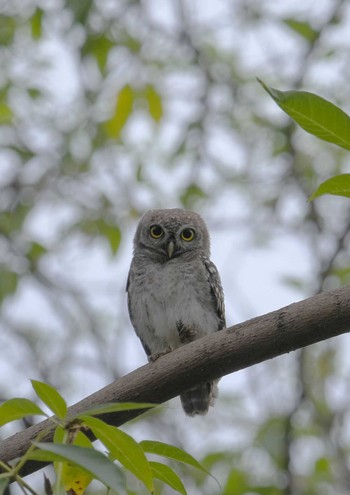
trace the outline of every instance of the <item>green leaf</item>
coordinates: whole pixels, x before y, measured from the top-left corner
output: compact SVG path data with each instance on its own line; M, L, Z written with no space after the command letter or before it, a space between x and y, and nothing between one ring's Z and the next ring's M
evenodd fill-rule
M16 29L16 23L14 19L15 18L9 17L11 16L0 15L0 45L9 46L13 41L14 36Z
M168 466L164 464L152 461L150 461L150 464L153 475L153 477L158 479L162 481L171 487L175 490L183 495L187 495L186 490L181 480L174 470Z
M14 272L9 271L5 269L2 269L0 264L0 303L9 295L15 292L17 288L18 280L18 274Z
M8 235L16 231L20 230L29 211L30 211L30 207L22 204L18 204L14 211L6 211L0 214L0 231L6 235Z
M200 199L205 199L207 196L206 192L198 185L194 183L190 183L183 192L180 197L181 202L185 208L192 208L196 202Z
M79 223L78 225L81 230L90 236L96 236L98 235L103 237L107 240L112 253L112 254L116 254L118 250L121 240L121 230L117 225L113 225L101 218L96 220L87 220Z
M98 64L101 71L104 70L107 62L108 56L110 49L115 45L109 38L105 36L93 37L89 36L87 39L85 44L82 49L83 55L90 54L94 56Z
M0 427L8 423L22 418L28 416L34 415L38 415L47 416L35 403L28 399L22 398L14 398L5 402L0 405Z
M161 119L163 115L163 109L162 100L160 95L155 89L152 85L147 85L145 89L145 96L148 103L149 109L150 114L154 121L158 123Z
M350 197L350 174L342 174L330 178L323 182L318 187L312 194L308 199L308 201L312 201L312 200L325 194L329 194L347 197Z
M156 404L127 402L125 403L109 403L101 405L96 406L88 409L76 415L76 418L79 418L83 416L92 416L105 414L115 412L152 408L156 406Z
M1 478L0 481L0 495L3 495L5 492L8 485L11 480L10 474L8 478Z
M258 79L259 82L277 104L306 131L325 141L330 142L350 151L350 117L341 109L329 101L317 95L308 92L300 91L289 91L283 92L268 86Z
M104 126L108 136L115 139L119 138L121 132L130 116L132 112L134 100L134 92L130 85L125 85L118 94L113 115L111 119L105 122Z
M105 237L109 244L111 251L115 255L118 250L121 240L121 231L119 227L115 225L109 224L102 219L97 221L97 226L100 233L103 237Z
M66 417L67 411L67 404L63 398L54 387L45 383L35 380L31 380L32 385L35 392L38 397L42 400L55 415L62 419Z
M54 444L50 443L34 443L39 450L33 451L30 455L29 459L45 462L71 462L82 468L109 488L114 491L120 491L125 493L125 488L124 477L121 469L100 452L94 449L81 447L74 445Z
M88 18L94 4L93 0L83 0L85 1L77 0L69 0L67 6L72 12L74 16L74 20L76 24L80 24L86 27Z
M317 39L319 35L318 31L314 30L308 22L298 21L294 19L290 18L287 18L282 21L287 25L287 26L304 38L309 42L313 42Z
M42 19L43 13L42 9L41 9L37 7L34 14L31 19L31 24L32 38L36 40L41 38L42 34Z
M27 257L33 264L37 264L37 263L41 256L45 254L47 251L47 249L39 243L33 242L30 247L29 251L27 253Z
M0 125L4 125L11 124L13 120L13 114L12 110L9 105L5 102L4 101L0 101Z
M210 475L210 473L193 457L189 454L183 450L177 447L161 442L155 441L145 440L140 442L141 446L145 452L158 455L178 461L192 466Z
M117 428L109 425L99 419L88 416L81 418L84 424L89 427L97 439L101 441L109 451L112 457L117 460L131 472L141 481L145 484L149 491L153 492L153 478L149 463L145 455L143 450L140 446L133 438Z

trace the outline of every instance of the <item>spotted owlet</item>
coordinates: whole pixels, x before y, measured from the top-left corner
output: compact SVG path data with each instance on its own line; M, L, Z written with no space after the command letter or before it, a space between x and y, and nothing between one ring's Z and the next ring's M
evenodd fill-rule
M140 220L134 238L134 253L127 282L128 304L130 319L150 361L154 361L161 355L194 340L225 328L224 296L217 268L210 259L210 242L208 230L202 218L197 213L180 209L149 210ZM180 395L183 408L188 415L205 414L217 395L217 381L203 383L187 390Z

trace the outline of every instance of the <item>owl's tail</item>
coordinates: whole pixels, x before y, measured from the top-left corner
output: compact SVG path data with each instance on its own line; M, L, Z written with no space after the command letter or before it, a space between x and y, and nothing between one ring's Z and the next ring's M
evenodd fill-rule
M204 415L208 412L209 406L213 406L218 393L217 381L212 381L201 384L187 391L180 395L182 406L186 414L190 416L193 416L197 414Z

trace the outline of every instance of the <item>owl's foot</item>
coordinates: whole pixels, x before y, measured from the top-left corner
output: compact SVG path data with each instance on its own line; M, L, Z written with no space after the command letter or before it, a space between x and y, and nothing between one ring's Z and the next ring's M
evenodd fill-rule
M157 360L160 357L174 350L173 349L170 345L166 348L166 349L160 352L151 354L148 358L149 360L149 362L153 362Z
M179 320L176 324L180 340L183 344L191 342L196 338L197 333L195 328L194 325L185 325L180 321Z

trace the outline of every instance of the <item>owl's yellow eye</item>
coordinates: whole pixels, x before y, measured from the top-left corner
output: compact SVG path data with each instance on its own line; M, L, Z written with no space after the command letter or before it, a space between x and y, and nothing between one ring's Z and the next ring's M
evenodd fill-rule
M150 236L155 239L158 239L162 237L164 232L163 233L163 229L158 225L152 225L150 228Z
M195 232L194 230L189 228L185 228L181 233L181 237L184 241L189 242L193 240L194 238Z

